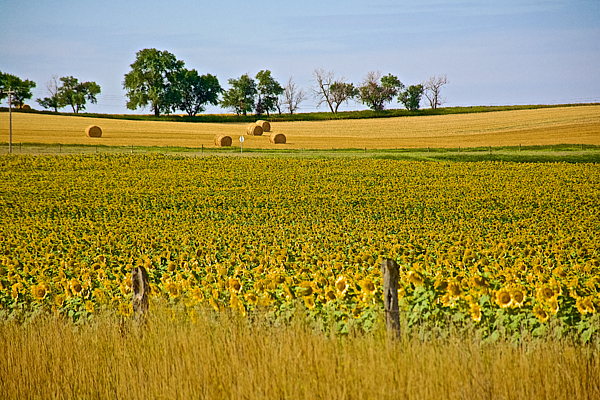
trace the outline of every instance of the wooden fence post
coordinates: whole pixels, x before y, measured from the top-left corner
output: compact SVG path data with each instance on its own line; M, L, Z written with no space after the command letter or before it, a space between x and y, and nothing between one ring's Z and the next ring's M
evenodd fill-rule
M383 295L387 332L397 338L400 338L400 327L399 316L398 293L399 268L396 262L390 259L383 259L381 267L383 278Z
M147 322L149 303L148 296L150 292L149 279L146 269L142 266L134 267L132 271L133 295L133 313L134 319L138 322L144 323Z

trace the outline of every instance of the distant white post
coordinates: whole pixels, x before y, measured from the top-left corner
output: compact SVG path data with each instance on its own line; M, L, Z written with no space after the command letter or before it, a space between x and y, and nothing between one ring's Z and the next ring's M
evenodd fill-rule
M239 139L239 140L241 143L241 153L243 153L243 143L245 139L243 135L241 135Z

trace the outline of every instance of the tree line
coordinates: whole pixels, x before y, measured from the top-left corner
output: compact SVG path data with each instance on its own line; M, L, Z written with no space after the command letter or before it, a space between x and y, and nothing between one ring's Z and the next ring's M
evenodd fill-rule
M314 84L309 92L297 86L292 77L283 86L275 80L269 70L261 70L254 77L247 73L237 78L228 79L229 89L224 90L216 76L208 73L202 75L194 69L187 69L184 62L170 52L150 48L137 51L135 60L130 66L131 70L124 76L123 86L128 100L126 106L131 110L149 107L155 116L183 111L191 117L206 110L207 105L220 106L243 116L253 112L258 116L265 114L269 117L272 112L294 114L311 93L318 106L326 105L331 113L337 113L341 104L352 100L361 102L374 111L381 111L395 99L408 110L418 110L422 101L426 101L433 110L445 102L440 95L442 87L448 83L446 75L433 76L421 83L407 86L392 74L383 75L380 71L369 71L361 82L356 85L346 81L345 77L337 77L333 71L315 69L312 76ZM36 100L43 108L57 110L70 105L74 113L84 110L87 102L96 103L101 90L96 82L80 82L72 76L58 78L55 74L46 86L50 96ZM36 87L34 82L0 72L0 101L7 96L5 92L10 88L14 91L13 106L22 107L25 99L32 99L31 89Z

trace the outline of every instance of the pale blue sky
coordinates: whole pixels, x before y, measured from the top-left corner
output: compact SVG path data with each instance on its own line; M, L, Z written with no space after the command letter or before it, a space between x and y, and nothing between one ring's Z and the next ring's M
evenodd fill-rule
M227 79L268 68L282 85L292 75L299 86L308 90L314 68L333 70L351 82L359 83L368 71L375 70L396 75L407 85L419 83L432 75L446 73L450 82L442 92L448 105L550 104L580 102L600 102L600 0L520 0L470 1L446 0L396 1L259 0L252 2L229 0L213 2L183 0L178 2L140 1L78 1L0 0L0 70L35 81L34 98L46 96L46 82L55 74L96 81L102 88L98 104L88 106L89 112L128 113L122 82L138 50L151 47L168 51L185 62L187 68L217 75L223 87L227 87ZM311 98L302 104L302 111L315 111L315 101ZM345 109L363 109L364 105L352 102ZM211 108L206 112L224 112L218 108ZM387 108L400 108L400 104L392 103ZM29 101L34 108L39 108L36 102Z

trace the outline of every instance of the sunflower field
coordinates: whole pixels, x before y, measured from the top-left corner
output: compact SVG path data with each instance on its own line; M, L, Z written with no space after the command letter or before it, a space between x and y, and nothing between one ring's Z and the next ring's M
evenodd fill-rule
M260 311L284 320L300 308L317 325L343 333L353 328L369 331L383 315L380 263L383 258L396 259L400 266L400 308L408 329L443 328L449 325L473 329L483 338L574 335L584 342L598 339L600 329L600 166L596 164L478 162L474 163L413 162L367 158L252 158L234 157L181 158L156 155L10 156L0 157L0 319L22 321L41 313L56 313L77 321L93 319L98 312L111 312L131 316L131 268L144 264L150 276L151 298L181 307L192 321L198 307L239 313L249 318Z

